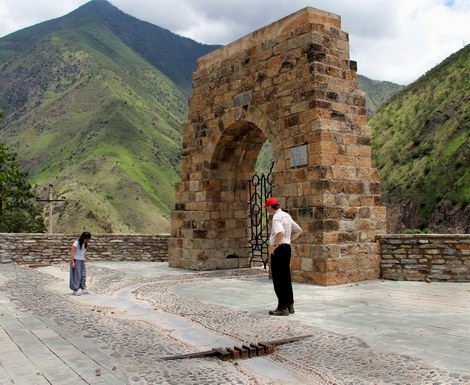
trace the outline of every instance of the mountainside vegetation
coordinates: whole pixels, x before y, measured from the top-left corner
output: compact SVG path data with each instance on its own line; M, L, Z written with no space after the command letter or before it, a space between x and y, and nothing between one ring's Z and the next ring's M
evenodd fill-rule
M428 228L436 232L470 232L470 44L449 57L416 81L397 94L370 119L369 123L373 130L373 163L381 171L383 198L388 207L390 231L398 231L408 228L424 229Z
M0 39L0 110L4 112L0 127L1 140L16 154L20 167L28 172L35 191L41 197L47 197L49 183L53 184L55 193L67 199L56 204L53 220L55 232L134 233L162 233L170 230L170 212L174 206L174 186L180 179L182 128L187 116L187 98L191 91L191 77L198 58L219 46L201 44L125 14L104 0L93 0L67 15L16 32ZM468 231L469 171L469 117L468 46L403 90L401 85L358 77L359 88L365 91L369 117L391 98L390 102L372 117L374 164L381 170L384 200L389 208L393 231L409 228L431 228L437 231ZM267 173L273 161L270 145L266 142L258 159L257 171Z
M35 200L36 196L31 190L31 187L27 178L27 172L20 169L16 159L16 155L10 152L6 145L0 142L0 233L5 232L43 232L45 229L44 221L42 217L42 213ZM2 111L0 111L0 120L2 115Z
M100 13L94 13L97 7L107 7L111 14L119 12L107 2L95 0L64 17L31 27L0 39L0 108L4 110L4 118L0 127L2 137L18 155L22 167L29 171L38 193L45 193L47 184L52 183L56 192L67 198L65 203L57 205L54 220L56 230L62 232L89 230L95 232L165 232L169 230L169 215L174 203L174 185L180 178L181 128L186 116L187 105L184 83L179 87L166 75L127 45L100 18ZM131 25L137 20L121 13L121 23ZM193 60L186 64L189 73L195 64ZM172 35L174 39L191 40Z

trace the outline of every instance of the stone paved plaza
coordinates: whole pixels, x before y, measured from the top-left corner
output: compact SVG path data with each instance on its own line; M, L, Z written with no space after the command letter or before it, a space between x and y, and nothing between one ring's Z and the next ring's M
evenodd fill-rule
M173 384L417 384L470 384L470 284L373 281L329 287L295 284L296 313L288 317L269 317L266 312L276 304L272 284L263 269L246 269L198 273L169 268L167 263L109 262L89 262L88 281L91 295L72 296L68 288L68 267L64 265L35 268L13 265L0 265L0 385L67 384ZM165 361L161 357L297 336L311 335L300 341L279 346L270 356L223 362L215 358L205 358Z

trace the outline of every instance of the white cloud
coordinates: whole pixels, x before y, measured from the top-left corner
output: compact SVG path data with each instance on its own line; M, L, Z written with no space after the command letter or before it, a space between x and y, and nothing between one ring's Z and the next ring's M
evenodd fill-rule
M470 4L463 1L455 1L453 7L445 6L446 1L428 0L422 0L411 2L407 0L396 0L395 6L399 9L395 19L396 27L395 31L392 35L377 39L373 35L359 37L351 36L352 56L359 61L359 71L372 78L392 80L404 83L411 82L433 67L452 53L462 48L465 43L469 44L470 32L469 24L470 18Z
M414 80L452 53L470 42L470 0L362 0L358 3L347 0L156 0L110 0L113 4L128 14L204 43L226 44L306 6L312 6L342 16L342 29L350 34L351 58L358 61L359 73L376 79L393 81L404 84ZM59 2L48 0L0 0L0 36L35 23L60 16L84 4L84 0L63 0Z
M63 0L59 1L51 0L0 0L0 37L7 34L50 19L59 17L74 10L86 1L80 0Z

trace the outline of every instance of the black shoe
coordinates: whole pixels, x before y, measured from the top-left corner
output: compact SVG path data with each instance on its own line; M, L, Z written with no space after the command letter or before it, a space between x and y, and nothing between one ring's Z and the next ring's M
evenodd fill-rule
M286 308L282 309L278 309L272 310L269 311L269 315L280 316L288 316L289 314L289 310Z
M295 312L295 310L293 304L289 305L288 308L289 314L294 314Z

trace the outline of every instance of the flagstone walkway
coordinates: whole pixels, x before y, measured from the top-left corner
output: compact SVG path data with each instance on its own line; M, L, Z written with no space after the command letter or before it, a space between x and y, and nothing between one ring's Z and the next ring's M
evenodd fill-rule
M88 281L92 295L72 296L67 287L67 266L63 265L34 269L13 265L0 265L0 384L68 384L147 384L198 384L431 384L470 384L470 284L373 281L330 287L295 284L296 313L288 317L269 317L266 312L275 304L272 284L263 269L250 269L210 272L191 272L169 268L166 263L88 262ZM298 336L311 335L300 341L279 346L270 356L225 362L211 358L164 361L162 357Z

